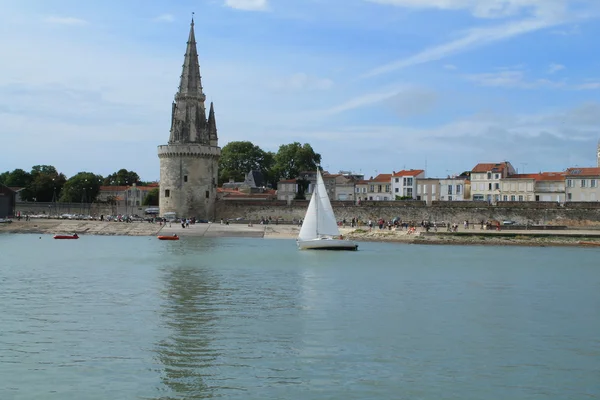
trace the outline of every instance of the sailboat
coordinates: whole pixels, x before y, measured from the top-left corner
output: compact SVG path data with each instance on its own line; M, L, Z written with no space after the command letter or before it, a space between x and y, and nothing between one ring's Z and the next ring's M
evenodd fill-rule
M342 239L323 179L319 170L317 170L317 183L313 193L301 227L297 242L299 249L304 250L357 250L358 245L352 241Z

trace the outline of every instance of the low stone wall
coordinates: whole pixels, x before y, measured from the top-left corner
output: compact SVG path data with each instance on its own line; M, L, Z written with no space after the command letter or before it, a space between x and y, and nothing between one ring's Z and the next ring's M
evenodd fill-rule
M569 207L569 203L564 206L558 207L553 203L553 208L539 208L517 207L513 205L507 207L489 205L484 202L463 202L463 208L454 202L446 207L439 203L434 206L427 207L420 204L409 206L412 202L399 202L371 202L367 205L363 203L359 206L345 202L333 202L332 205L339 220L345 219L349 221L353 218L358 218L363 221L372 220L383 218L387 220L398 217L404 220L414 221L451 222L461 223L466 220L473 222L492 220L504 221L511 220L518 224L543 225L547 224L577 226L600 225L600 208L594 205L588 208L584 208L579 204L574 207ZM254 205L247 202L223 201L217 202L216 211L218 218L240 218L257 221L263 218L281 218L287 221L304 218L308 203L307 201L293 202L289 205L277 205L266 202Z
M147 206L130 206L126 209L124 205L119 206L100 203L66 203L58 202L54 203L32 202L16 202L16 212L20 211L22 215L50 215L52 216L66 214L98 215L136 214L142 216Z

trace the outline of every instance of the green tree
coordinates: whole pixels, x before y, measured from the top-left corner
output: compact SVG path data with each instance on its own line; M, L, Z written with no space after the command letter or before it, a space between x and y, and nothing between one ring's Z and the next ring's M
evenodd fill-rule
M229 143L222 148L221 152L221 156L219 160L219 184L227 182L231 179L237 182L243 181L247 173L251 170L258 170L265 173L273 166L273 153L263 151L260 147L255 145L249 141L235 141Z
M298 141L290 144L280 146L278 151L274 158L274 165L270 175L271 182L275 187L277 182L282 179L292 179L297 178L302 171L315 171L321 160L321 154L315 153L310 144L306 143L302 146Z
M147 206L158 206L159 204L159 188L154 188L149 191L144 198L142 205Z
M116 172L107 176L108 177L104 178L103 185L108 186L120 186L131 185L140 181L139 175L133 171L129 171L126 169L121 169Z
M30 183L32 179L31 174L27 172L22 169L16 169L11 172L7 176L4 183L6 186L17 187L26 187Z
M60 200L62 202L82 202L87 203L95 201L100 189L100 187L103 181L103 177L89 172L79 172L79 173L68 179L64 185L61 193Z
M2 173L0 173L0 184L5 184L6 181L10 175L10 171L6 171Z
M56 195L58 197L66 181L66 176L63 174L58 172L54 166L44 165L35 165L31 171L31 181L24 189L21 194L22 199L29 201L49 202L54 200Z

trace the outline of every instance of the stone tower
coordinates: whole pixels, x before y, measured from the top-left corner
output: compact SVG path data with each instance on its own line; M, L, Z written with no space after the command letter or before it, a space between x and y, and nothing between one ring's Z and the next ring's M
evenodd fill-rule
M160 187L159 204L161 217L168 212L175 212L177 217L194 217L211 220L215 219L215 205L218 175L218 162L221 150L218 146L217 130L213 104L211 103L208 119L206 118L205 101L206 97L203 92L194 29L194 23L192 19L182 71L179 88L172 105L170 136L167 145L158 146L158 156L160 160Z

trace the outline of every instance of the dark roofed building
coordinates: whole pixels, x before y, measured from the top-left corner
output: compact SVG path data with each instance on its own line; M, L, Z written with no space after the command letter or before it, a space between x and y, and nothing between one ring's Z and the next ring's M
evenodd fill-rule
M0 218L5 218L14 216L15 207L16 203L16 193L11 189L1 184L0 185Z

